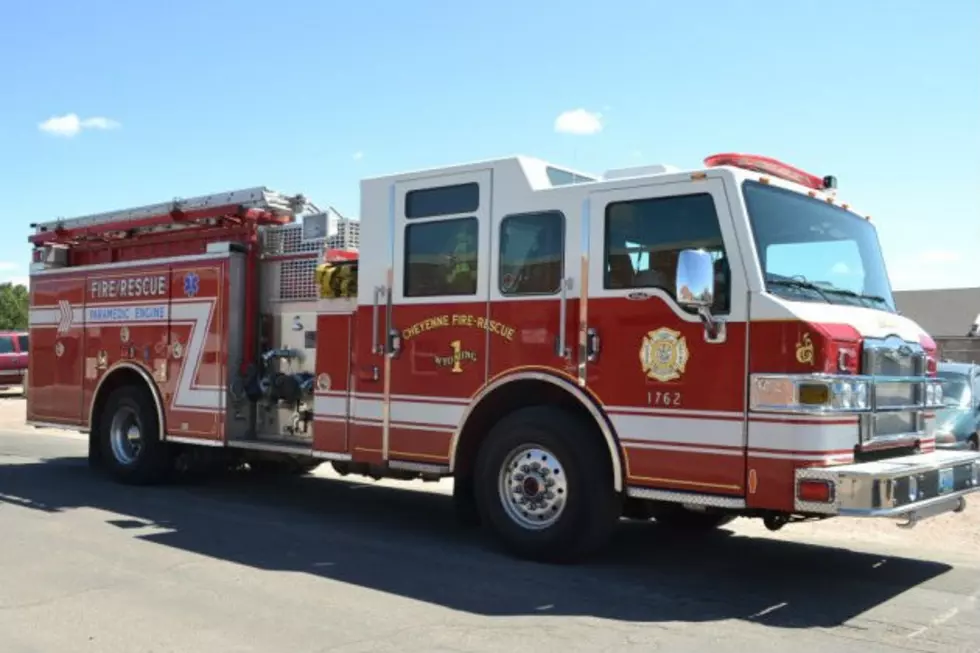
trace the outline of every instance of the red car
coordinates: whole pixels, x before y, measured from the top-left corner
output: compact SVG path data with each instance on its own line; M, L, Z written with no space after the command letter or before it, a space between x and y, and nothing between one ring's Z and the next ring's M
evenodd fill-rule
M0 392L6 391L13 387L18 386L23 387L23 391L26 395L26 387L25 383L28 366L29 337L27 332L17 331L0 331Z

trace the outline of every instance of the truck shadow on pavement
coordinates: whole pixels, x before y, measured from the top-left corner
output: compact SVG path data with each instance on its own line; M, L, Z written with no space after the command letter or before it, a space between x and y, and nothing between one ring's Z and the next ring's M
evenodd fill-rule
M635 622L704 622L735 619L783 628L834 627L951 569L947 565L784 541L740 536L724 530L703 537L681 537L651 523L623 523L610 547L598 560L572 567L540 565L512 559L494 551L480 534L456 525L448 495L316 477L270 480L236 474L196 484L144 488L122 487L92 472L80 458L57 458L38 463L0 465L0 519L4 503L56 514L76 508L93 508L117 514L106 522L147 541L264 570L301 572L480 615L574 615Z

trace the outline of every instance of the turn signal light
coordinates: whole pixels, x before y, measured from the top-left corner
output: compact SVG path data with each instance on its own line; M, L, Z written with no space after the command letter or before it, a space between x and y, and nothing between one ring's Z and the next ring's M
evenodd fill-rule
M799 403L806 405L821 406L829 403L830 395L830 390L828 384L809 384L805 383L800 385L798 391Z
M801 501L820 503L828 503L832 501L833 497L833 490L831 485L828 481L820 480L803 480L799 482L797 489L797 497Z

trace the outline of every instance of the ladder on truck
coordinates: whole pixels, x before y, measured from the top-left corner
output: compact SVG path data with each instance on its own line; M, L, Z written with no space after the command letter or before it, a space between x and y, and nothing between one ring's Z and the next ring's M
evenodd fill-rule
M294 221L296 215L307 210L317 211L316 207L301 194L290 196L262 186L206 195L120 210L31 224L35 233L28 238L36 246L55 243L68 244L94 238L105 238L114 232L125 232L129 235L207 224L212 226L222 220L252 220L260 224L282 224Z

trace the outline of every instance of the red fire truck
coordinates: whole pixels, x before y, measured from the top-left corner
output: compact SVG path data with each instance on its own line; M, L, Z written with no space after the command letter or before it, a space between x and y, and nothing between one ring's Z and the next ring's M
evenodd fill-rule
M897 312L873 222L837 198L836 182L761 156L727 154L710 157L699 170L646 166L593 176L533 158L516 157L362 180L359 220L316 208L306 198L255 188L33 225L27 422L88 432L90 462L124 483L155 483L196 465L232 465L285 474L302 474L328 460L337 472L380 478L453 478L457 513L471 524L482 523L508 551L537 560L570 561L601 547L619 518L648 519L691 532L716 528L739 516L759 518L773 531L790 522L845 516L904 518L907 527L930 515L965 509L965 495L980 489L980 454L936 450L931 421L942 402L932 338Z

